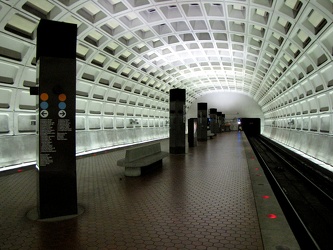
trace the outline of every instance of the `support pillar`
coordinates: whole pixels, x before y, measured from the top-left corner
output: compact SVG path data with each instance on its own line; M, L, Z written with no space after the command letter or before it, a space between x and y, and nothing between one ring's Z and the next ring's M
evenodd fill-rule
M222 122L221 120L222 124L222 127L221 125L222 131L223 132L227 131L226 130L225 121L225 114L222 113Z
M186 112L186 89L171 89L170 92L170 135L169 150L171 154L185 154L185 134Z
M188 120L188 139L189 147L193 147L197 146L197 118L191 118L189 119Z
M198 115L198 140L201 141L207 141L207 103L198 103L197 109Z
M37 207L39 219L44 219L78 214L77 201L76 160L75 121L76 91L76 48L77 26L72 24L51 21L42 19L39 24L37 31L37 79L38 95L37 102L38 106L37 155L38 183L37 187L38 197L38 202Z
M217 109L213 108L211 108L210 111L210 127L211 133L215 134L215 136L218 132L217 114Z
M217 112L217 122L218 126L217 124L218 128L218 133L221 133L222 131L222 112Z

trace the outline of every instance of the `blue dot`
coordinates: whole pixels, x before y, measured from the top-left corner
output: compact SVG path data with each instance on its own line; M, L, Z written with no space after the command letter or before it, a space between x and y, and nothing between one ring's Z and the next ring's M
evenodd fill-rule
M63 110L64 109L66 108L66 103L64 102L60 102L58 105L59 109Z
M46 102L41 102L40 104L40 108L44 110L48 108L49 104Z

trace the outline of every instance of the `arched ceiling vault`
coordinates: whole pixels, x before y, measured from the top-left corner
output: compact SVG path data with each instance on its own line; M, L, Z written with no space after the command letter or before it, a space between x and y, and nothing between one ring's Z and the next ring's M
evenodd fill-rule
M17 4L13 4L14 8L21 8L31 16L9 15L5 29L24 34L32 39L38 23L33 21L36 17L78 24L78 44L77 51L78 59L86 63L147 84L157 90L166 93L172 88L186 88L188 97L192 100L207 93L219 91L239 92L250 96L262 106L276 96L270 91L292 67L294 63L307 48L316 41L316 36L332 24L332 0L307 1L303 0L217 0L213 1L207 0L99 0L92 1L83 0L25 0ZM324 50L331 47L330 43Z

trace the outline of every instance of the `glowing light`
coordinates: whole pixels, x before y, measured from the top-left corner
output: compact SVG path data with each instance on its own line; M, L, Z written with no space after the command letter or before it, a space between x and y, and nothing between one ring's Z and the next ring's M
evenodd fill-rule
M263 195L262 198L265 199L269 199L271 197L267 195Z
M22 172L23 170L22 169L18 169L17 172Z
M267 217L271 219L276 219L277 217L277 215L273 214L268 214Z

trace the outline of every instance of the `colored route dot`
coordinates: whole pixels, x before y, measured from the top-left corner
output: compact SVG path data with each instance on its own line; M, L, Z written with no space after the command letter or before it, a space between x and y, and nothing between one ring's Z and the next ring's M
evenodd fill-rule
M66 103L64 102L60 102L58 105L59 109L63 110L64 109L66 108Z
M58 97L59 101L63 102L64 101L65 101L67 97L66 96L65 94L60 94Z
M49 97L47 93L43 93L40 95L40 99L43 101L47 101Z
M44 110L48 108L48 106L49 106L47 102L41 102L40 104L40 108Z

